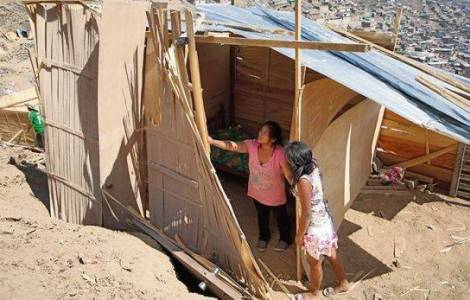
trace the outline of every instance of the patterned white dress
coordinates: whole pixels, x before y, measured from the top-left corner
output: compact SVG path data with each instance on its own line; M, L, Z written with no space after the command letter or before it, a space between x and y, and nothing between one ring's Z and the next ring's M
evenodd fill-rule
M313 188L311 202L311 210L310 223L303 239L303 250L307 252L312 257L319 260L322 255L331 256L332 249L337 249L338 247L337 243L338 239L332 217L329 210L327 203L324 199L323 194L323 190L321 176L319 168L315 168L313 172L308 175L304 175L301 177L307 180L311 183Z

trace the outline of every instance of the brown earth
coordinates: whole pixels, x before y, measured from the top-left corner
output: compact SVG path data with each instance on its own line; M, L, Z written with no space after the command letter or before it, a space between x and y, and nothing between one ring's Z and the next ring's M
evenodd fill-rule
M131 234L93 226L82 226L63 222L49 217L47 206L48 195L46 177L42 170L42 155L16 147L1 145L0 150L0 299L198 299L202 300L203 296L189 292L186 286L178 280L173 266L168 256L161 252L158 244L138 233ZM15 157L18 164L14 165L8 163L11 156Z
M338 233L339 239L339 253L350 281L358 282L351 291L344 295L333 297L335 299L470 299L470 201L447 197L436 193L414 191L406 195L360 195L347 213ZM246 195L246 180L225 174L220 176L222 183L230 199L241 226L256 257L261 258L286 285L292 291L298 291L294 282L295 274L295 250L292 245L285 253L279 253L272 250L278 238L278 231L273 217L271 223L272 239L266 252L262 253L256 250L257 230L255 207L252 202ZM325 275L322 288L334 285L335 278L329 263L324 262ZM279 299L286 298L278 286L274 285L274 298ZM466 239L466 242L445 250L447 246ZM265 273L271 283L271 277ZM304 285L309 286L305 280Z

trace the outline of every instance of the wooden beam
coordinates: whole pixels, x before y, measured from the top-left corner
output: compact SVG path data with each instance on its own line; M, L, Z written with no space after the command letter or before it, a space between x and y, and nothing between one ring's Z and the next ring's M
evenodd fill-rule
M342 43L322 42L291 40L263 39L256 39L236 37L225 37L205 35L194 35L196 42L201 43L244 46L279 48L290 48L295 49L316 50L335 51L358 52L365 52L370 50L370 46L362 43Z
M185 13L186 29L189 42L188 53L189 51L189 62L190 68L191 80L193 91L194 104L195 112L195 120L207 155L210 157L210 148L207 138L208 140L207 120L206 120L200 76L199 64L198 59L198 55L196 49L196 43L194 35L192 12L186 9Z
M466 145L462 143L459 143L457 153L455 157L454 168L453 170L451 183L449 191L449 195L454 197L457 195L458 187L460 180L462 167L464 162Z
M458 144L454 144L429 154L412 159L407 161L392 165L391 167L396 167L409 168L414 166L419 165L433 159L442 155L450 152L456 149Z
M431 67L404 56L382 47L368 41L348 32L334 27L335 26L327 25L330 29L345 36L358 41L365 43L376 49L381 51L390 56L401 61L418 69L424 72L453 86L458 89L462 90L463 92L470 93L470 85L460 81L441 71L431 68ZM457 93L459 91L454 91Z
M294 116L293 120L295 120L294 127L295 140L300 140L301 132L301 105L300 101L301 89L303 82L301 82L302 76L301 64L302 56L301 50L298 46L295 49L295 63L294 67L295 81L294 110ZM295 7L295 43L301 43L302 33L302 27L301 23L302 13L302 0L296 0ZM296 279L300 282L302 278L301 246L296 245ZM296 235L299 228L300 223L301 209L300 200L298 196L296 196Z
M425 78L421 76L417 76L416 79L418 82L430 89L434 92L438 94L450 102L454 104L467 111L470 111L470 100L468 100L461 96L451 91L437 85L431 82Z

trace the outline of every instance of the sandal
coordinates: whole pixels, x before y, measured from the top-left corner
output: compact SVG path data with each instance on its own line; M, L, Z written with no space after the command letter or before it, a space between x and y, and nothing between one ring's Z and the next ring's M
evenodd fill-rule
M328 297L326 298L336 295L336 290L332 287L329 287L325 288L322 292L323 296Z

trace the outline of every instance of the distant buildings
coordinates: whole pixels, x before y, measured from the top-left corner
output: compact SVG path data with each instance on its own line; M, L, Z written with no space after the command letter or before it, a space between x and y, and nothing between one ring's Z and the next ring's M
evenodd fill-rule
M398 1L390 0L303 0L302 7L304 15L321 23L328 23L345 29L382 32L393 32L396 9L400 6L404 8L397 43L396 51L412 58L457 74L469 77L470 51L470 1L464 0L402 0ZM293 10L293 1L283 0L269 0L264 3L278 10Z

